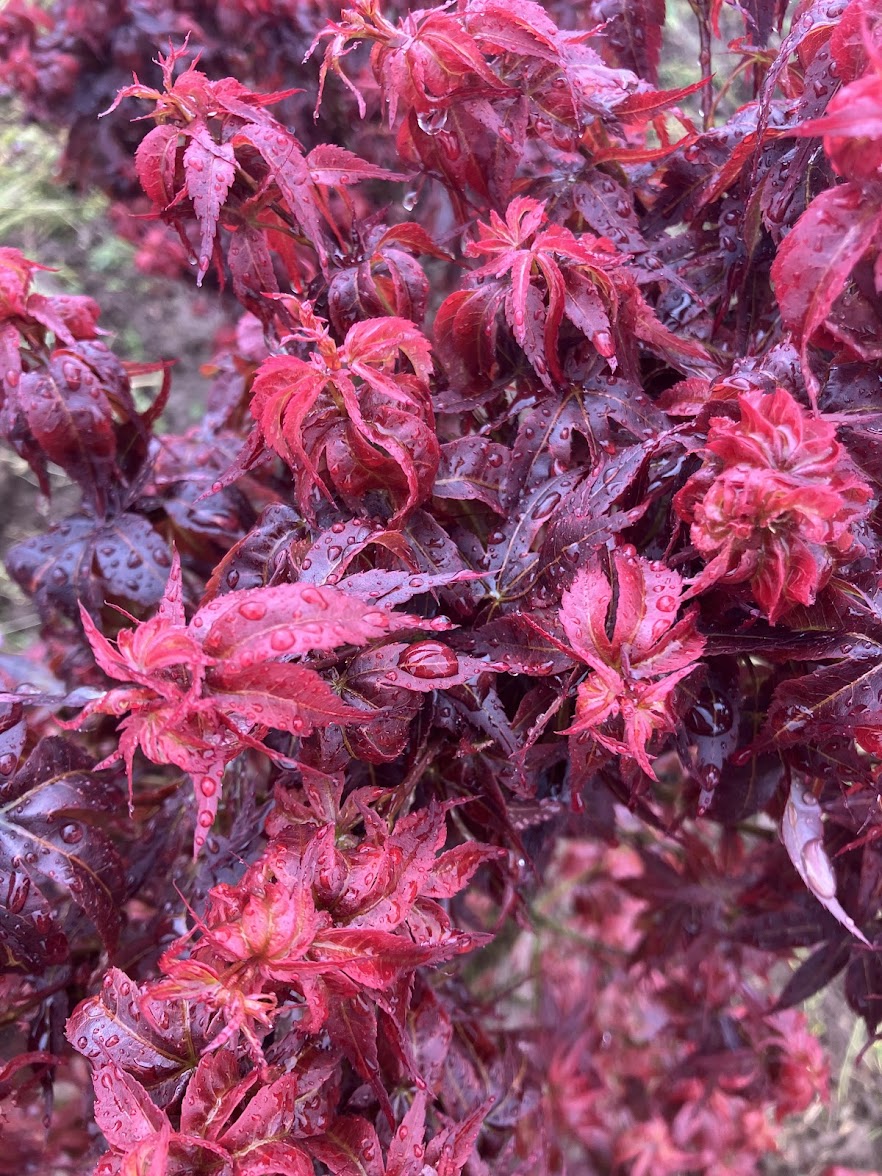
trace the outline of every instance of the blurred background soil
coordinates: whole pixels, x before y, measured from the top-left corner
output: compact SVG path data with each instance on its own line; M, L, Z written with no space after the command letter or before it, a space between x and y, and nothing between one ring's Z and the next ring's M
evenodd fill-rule
M19 248L29 257L54 271L40 274L37 285L44 290L88 294L100 304L108 342L123 361L176 360L166 428L180 431L199 418L207 384L199 369L212 356L216 334L227 320L216 288L200 293L181 280L144 276L134 267L134 247L122 240L112 227L105 199L97 195L83 196L69 192L54 179L60 144L41 129L24 125L13 104L0 102L0 244ZM762 1176L817 1176L833 1164L882 1173L882 1044L865 1049L865 1034L845 1005L840 984L834 984L807 1007L813 1028L828 1049L832 1076L830 1101L817 1099L807 1113L781 1125L779 1154L764 1161ZM71 496L60 471L52 478L53 502L45 503L27 466L4 449L0 453L0 557L14 541L43 529L54 516L62 514ZM694 21L687 0L669 0L666 30L666 63L660 83L666 87L683 86L699 77ZM0 631L6 651L21 651L38 634L37 616L0 565ZM745 97L733 91L723 101L732 107ZM719 66L722 77L727 73L724 59Z

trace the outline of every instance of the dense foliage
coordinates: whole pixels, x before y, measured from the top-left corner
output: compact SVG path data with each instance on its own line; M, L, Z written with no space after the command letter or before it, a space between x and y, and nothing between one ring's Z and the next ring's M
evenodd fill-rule
M149 1176L512 1176L755 1172L780 1120L826 1092L827 1065L797 1006L843 971L848 1002L874 1035L882 1018L882 530L882 22L874 0L745 3L731 77L660 90L661 0L466 1L429 8L276 0L11 3L0 12L1 78L36 119L68 128L64 174L104 188L132 212L145 265L174 274L181 258L240 305L198 425L170 433L162 416L175 382L160 339L155 364L125 365L102 340L94 301L54 292L35 260L0 249L0 434L49 494L51 466L64 472L80 499L5 554L9 573L40 610L40 644L0 660L0 1172ZM705 76L721 20L721 1L694 0ZM769 986L772 965L806 947L784 988ZM132 393L133 374L155 379L151 403Z

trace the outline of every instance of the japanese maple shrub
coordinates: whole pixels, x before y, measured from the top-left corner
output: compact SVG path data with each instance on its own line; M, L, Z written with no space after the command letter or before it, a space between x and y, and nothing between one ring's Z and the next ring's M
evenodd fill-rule
M882 19L873 0L695 5L702 71L675 90L661 87L663 3L470 0L436 6L267 2L13 3L0 12L1 79L33 117L67 131L64 172L110 192L147 269L175 274L183 261L231 311L198 423L180 434L166 426L174 356L128 365L104 342L94 301L66 293L13 245L0 249L0 435L47 496L60 470L72 488L46 525L5 552L8 572L40 613L39 642L0 659L0 1173L70 1173L79 1176L648 1176L752 1173L776 1140L775 1123L825 1095L829 1068L797 1005L844 971L846 999L874 1036L882 1019L882 534ZM720 23L744 20L721 77ZM796 965L783 988L768 977L782 958Z

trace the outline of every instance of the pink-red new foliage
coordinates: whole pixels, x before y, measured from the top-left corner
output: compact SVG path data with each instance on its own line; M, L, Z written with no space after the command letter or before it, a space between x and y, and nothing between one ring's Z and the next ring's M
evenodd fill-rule
M0 658L0 1176L537 1176L755 1173L782 1120L826 1096L829 1069L797 1006L843 971L848 1004L874 1035L882 1021L882 554L878 512L882 474L882 25L871 0L733 4L744 34L723 47L721 3L695 4L701 70L678 90L661 89L662 0L406 3L265 0L11 3L0 11L0 81L26 113L65 135L62 176L113 197L112 220L149 272L195 281L229 313L196 422L175 433L173 357L160 336L150 363L125 363L100 332L99 308L10 244L0 250L0 437L42 493L70 484L4 555L9 574L39 614L39 639Z

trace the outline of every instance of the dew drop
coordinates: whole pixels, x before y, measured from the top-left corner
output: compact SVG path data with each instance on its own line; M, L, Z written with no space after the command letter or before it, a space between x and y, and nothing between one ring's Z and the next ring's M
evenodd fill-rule
M434 136L442 132L446 126L448 119L448 113L447 109L436 109L426 112L422 112L417 115L417 121L420 128L427 135Z
M295 637L289 630L281 629L273 632L270 638L270 645L273 650L283 653L289 651L295 643Z
M606 331L597 331L593 337L593 341L598 352L605 358L610 358L615 355L615 347L614 342L610 333Z
M300 598L303 603L323 609L327 609L327 602L322 593L318 589L308 586L303 588ZM292 617L293 620L299 620L303 612L296 612Z
M696 735L714 737L729 732L733 723L733 713L727 698L707 686L700 691L695 703L686 713L684 717L685 726Z
M369 626L379 628L385 631L388 627L388 623L389 619L387 614L379 611L373 611L364 614L362 619L365 624Z
M560 493L556 491L551 491L540 499L531 512L534 519L538 521L547 518L557 507L560 503L562 497Z
M432 641L426 641L410 645L398 658L398 666L412 676L421 679L449 678L459 674L459 661L454 652L447 646L440 642Z
M62 365L62 371L64 378L68 385L72 390L78 389L82 381L82 373L77 364L70 361L65 361Z
M239 612L242 617L250 621L258 621L264 618L267 610L265 603L258 601L247 601L239 606Z

